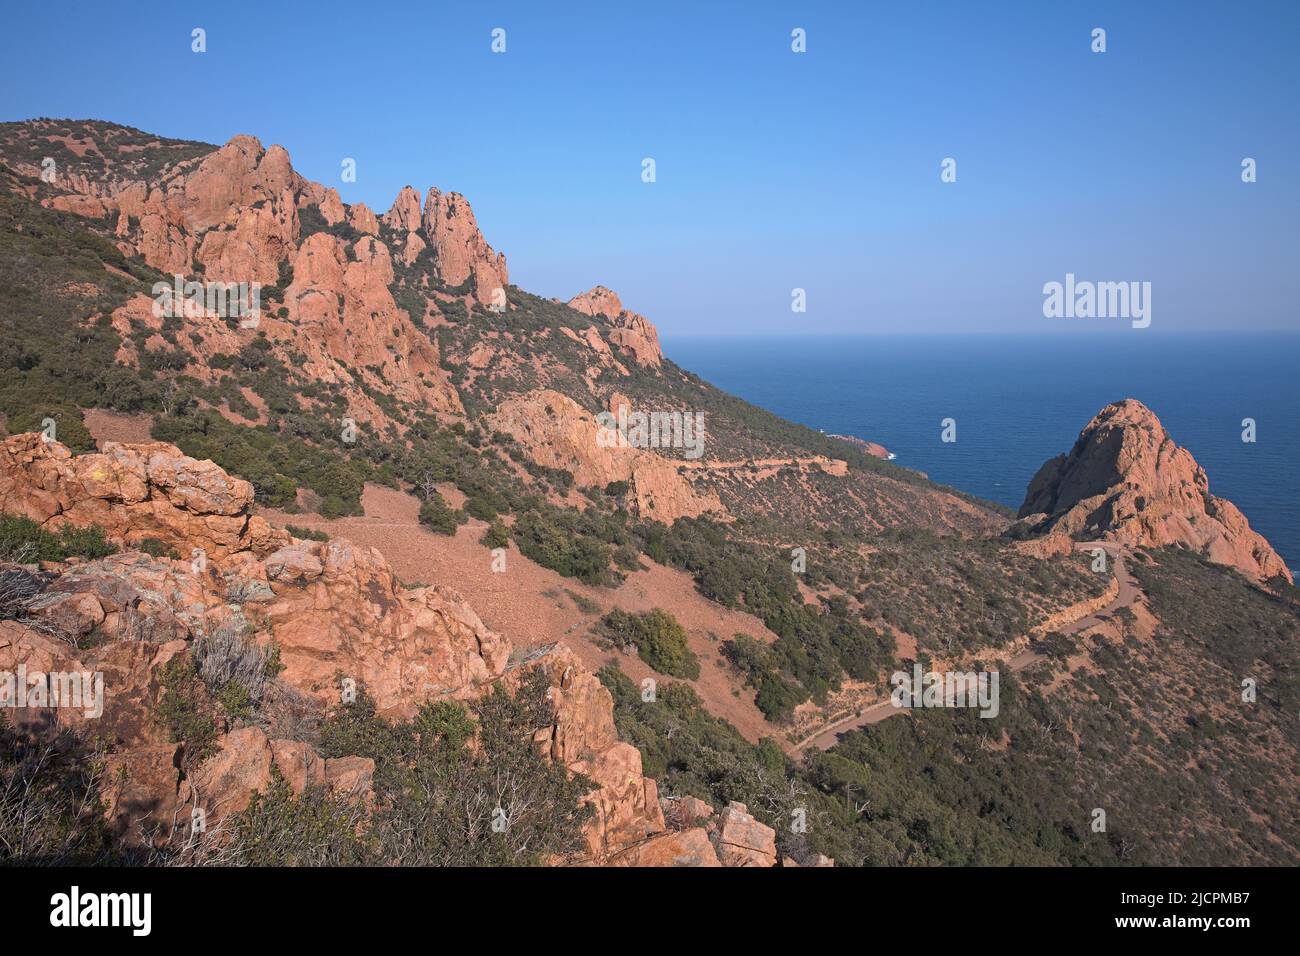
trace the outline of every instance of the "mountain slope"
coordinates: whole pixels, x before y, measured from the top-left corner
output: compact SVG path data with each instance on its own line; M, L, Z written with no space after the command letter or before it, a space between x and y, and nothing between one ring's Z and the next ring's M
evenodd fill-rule
M1285 573L1146 410L1112 405L1031 487L1019 524L1004 511L722 393L661 354L653 324L600 285L563 303L518 289L461 195L406 187L381 215L295 173L285 150L243 135L220 147L167 140L95 120L0 124L0 317L12 332L0 348L0 407L9 434L0 489L0 515L0 582L18 587L0 648L44 661L106 666L122 691L120 755L141 790L103 793L110 810L161 792L169 809L198 784L248 801L238 825L258 833L263 797L305 827L321 814L337 823L339 855L318 862L471 860L438 828L417 846L358 847L352 792L370 773L382 823L404 833L430 807L400 795L454 792L508 766L549 808L532 843L571 861L744 863L736 847L759 843L762 861L912 863L1294 862L1292 830L1258 823L1296 807L1294 709L1296 602ZM989 722L966 712L921 712L849 735L829 752L793 759L793 744L886 698L890 670L912 665L1008 672L1001 716ZM1078 609L1100 606L1115 582L1074 550L1066 535L1111 537L1124 545L1150 599L1068 636L1052 630ZM229 619L241 640L277 660L268 710L202 670L208 637ZM622 410L705 416L702 455L681 442L609 444L598 415ZM122 447L101 430L121 415L161 444ZM336 669L358 674L363 700L331 708ZM1180 543L1248 571L1251 580L1155 545ZM581 697L577 711L553 713L541 684ZM202 303L159 307L178 282L205 293ZM1116 815L1113 837L1086 836L1097 805ZM1199 635L1182 611L1206 594L1214 604ZM536 733L553 766L541 772L518 743ZM1001 663L1033 649L1050 658L1013 676ZM1236 709L1242 676L1258 682L1260 707ZM804 835L789 831L791 812L804 808L815 825ZM41 615L75 634L71 644L40 631ZM1143 699L1143 674L1177 674ZM1227 768L1234 761L1264 782L1258 792ZM280 842L265 860L289 859L303 847ZM483 620L521 621L529 625L498 635ZM204 548L209 571L189 565L192 548ZM474 606L445 590L465 584ZM354 528L374 549L346 541Z

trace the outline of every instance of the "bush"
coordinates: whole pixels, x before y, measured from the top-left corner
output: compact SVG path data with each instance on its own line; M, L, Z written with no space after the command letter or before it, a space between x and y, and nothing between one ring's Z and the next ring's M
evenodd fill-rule
M193 646L193 658L197 674L231 718L247 718L260 706L270 680L274 674L272 667L273 655L271 649L244 640L239 625L229 621L197 638Z
M565 576L577 578L588 584L612 584L613 575L610 569L610 548L598 539L581 533L562 515L545 515L530 509L519 517L513 528L515 541L523 554L530 559Z
M160 693L156 719L168 731L171 742L185 743L185 761L187 768L195 767L214 752L217 735L216 723L209 710L206 692L197 672L194 661L188 653L172 658L163 668L160 675Z
M93 560L115 553L119 549L106 541L103 529L93 525L81 528L66 526L56 532L48 530L29 518L0 511L0 560L22 563L34 563L42 561L63 561L72 556Z
M450 508L442 497L437 491L433 491L430 496L422 503L419 513L419 522L437 533L448 535L454 535L459 525L464 522L465 517L463 513Z
M464 509L468 515L479 520L491 522L497 518L497 511L490 502L480 496L471 496L466 501Z
M104 862L109 840L102 803L99 796L100 764L78 736L67 730L42 730L35 733L16 733L0 713L0 865L66 865Z
M622 648L635 645L640 658L657 671L673 676L697 679L700 673L698 657L689 649L685 630L669 612L657 609L639 615L615 609L602 619L603 628L607 636Z
M509 529L499 521L493 521L481 539L481 543L490 549L503 548L507 546L510 540Z
M23 616L32 602L43 592L51 576L39 573L33 573L21 567L0 567L0 620L12 619Z
M232 816L228 825L230 841L214 862L225 865L270 866L357 866L366 862L368 844L363 828L365 808L361 801L333 793L323 787L310 787L298 796L294 794L277 767L273 763L271 788L265 793L257 792L246 809Z
M137 549L150 556L156 558L165 557L175 559L179 557L178 553L164 542L155 537L148 537L137 543Z
M11 434L42 431L44 420L49 417L55 421L55 439L76 453L94 451L97 447L94 438L84 424L81 410L69 407L61 407L47 410L35 410L11 415L5 425Z
M589 780L539 756L533 743L534 732L554 720L547 676L534 668L511 695L498 686L467 708L451 701L427 702L411 722L397 723L378 716L364 687L357 700L334 711L321 728L320 754L324 757L359 755L375 760L375 809L365 827L367 864L439 866L537 865L556 854L579 854L586 848L581 827L592 811L580 799L593 788ZM274 831L279 847L301 846L300 831L320 826L319 808L307 814L280 814Z

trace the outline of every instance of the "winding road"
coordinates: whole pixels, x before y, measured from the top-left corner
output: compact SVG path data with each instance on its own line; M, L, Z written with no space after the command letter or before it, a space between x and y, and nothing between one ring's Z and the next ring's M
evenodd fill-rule
M1085 615L1068 624L1053 629L1068 636L1098 625L1122 608L1130 607L1142 593L1136 580L1128 570L1125 562L1126 552L1122 546L1112 542L1093 541L1075 544L1076 550L1089 552L1097 548L1103 549L1110 558L1119 584L1116 599L1099 611ZM907 708L895 707L889 699L868 707L861 712L829 726L795 745L795 752L811 747L826 750L834 746L842 734L905 712ZM1012 672L1019 671L1046 657L1031 648L1027 648L1012 658L1009 665Z

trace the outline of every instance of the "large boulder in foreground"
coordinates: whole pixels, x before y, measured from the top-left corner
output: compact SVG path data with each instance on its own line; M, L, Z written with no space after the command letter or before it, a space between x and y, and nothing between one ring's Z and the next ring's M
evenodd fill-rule
M1218 563L1235 567L1254 580L1267 579L1279 575L1292 582L1292 573L1266 540L1251 529L1244 515L1230 502L1210 494L1207 475L1187 450L1175 444L1154 413L1139 401L1128 399L1107 406L1084 428L1071 451L1046 462L1031 481L1018 517L1035 533L1060 532L1078 540L1106 539L1133 546L1183 545Z
M48 527L99 525L109 538L130 545L155 537L187 557L199 547L212 559L244 551L263 553L288 541L289 536L272 528L265 520L252 514L253 490L249 482L231 476L211 461L198 461L183 454L175 446L161 442L127 445L107 441L102 452L74 456L67 447L33 432L9 437L0 444L0 510L22 515Z

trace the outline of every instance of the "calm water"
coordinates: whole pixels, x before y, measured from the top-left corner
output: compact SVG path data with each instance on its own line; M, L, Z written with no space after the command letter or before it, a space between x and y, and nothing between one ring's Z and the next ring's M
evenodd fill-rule
M926 472L932 479L1016 508L1033 474L1046 459L1069 450L1084 425L1106 404L1127 397L1138 398L1157 414L1176 442L1188 448L1209 475L1211 492L1233 501L1295 571L1300 568L1300 383L1300 335L1278 333L1235 336L1230 334L1166 337L1139 334L1045 337L1037 339L1010 336L769 339L668 339L665 350L672 360L718 386L793 421L819 429L878 441L896 454L898 463ZM941 419L957 419L957 443L940 442ZM1241 421L1249 416L1257 422L1257 443L1243 443Z

